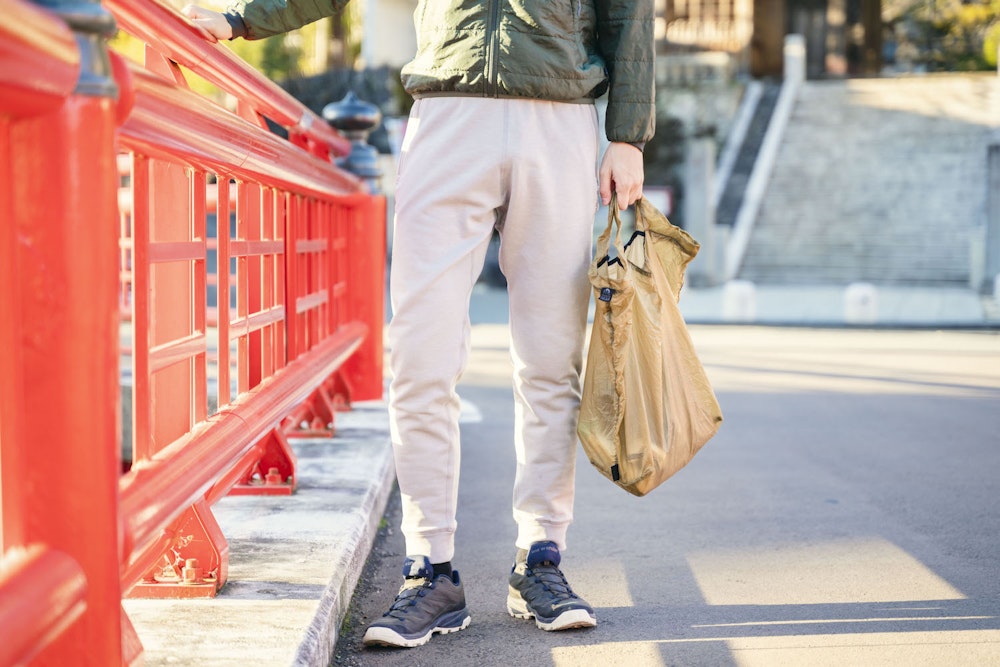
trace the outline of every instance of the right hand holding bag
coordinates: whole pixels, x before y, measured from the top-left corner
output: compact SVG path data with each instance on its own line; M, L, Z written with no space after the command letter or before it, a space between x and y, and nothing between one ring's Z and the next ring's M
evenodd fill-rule
M627 245L622 246L620 214L615 201L610 202L608 226L598 239L589 277L597 300L583 388L578 434L590 462L617 485L636 496L645 495L687 464L720 427L723 415L677 306L687 264L696 256L700 246L689 234L677 227L644 198L635 203L636 233ZM613 230L616 256L609 256Z

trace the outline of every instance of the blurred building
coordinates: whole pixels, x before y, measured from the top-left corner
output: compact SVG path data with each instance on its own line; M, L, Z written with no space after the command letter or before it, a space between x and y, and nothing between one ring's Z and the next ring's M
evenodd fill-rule
M781 75L783 50L784 35L794 33L805 36L807 49L807 76L813 78L876 74L880 71L882 33L881 0L657 0L657 27L658 49L664 55L704 52L728 53L735 70L757 77Z

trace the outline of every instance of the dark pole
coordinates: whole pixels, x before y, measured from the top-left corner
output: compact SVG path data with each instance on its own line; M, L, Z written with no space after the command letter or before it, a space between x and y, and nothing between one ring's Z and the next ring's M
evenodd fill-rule
M351 90L343 99L325 106L322 113L325 120L351 141L351 153L346 157L338 160L337 165L362 178L368 185L372 194L380 193L380 183L381 171L377 165L377 150L367 142L368 135L381 123L382 114L376 105L363 101Z

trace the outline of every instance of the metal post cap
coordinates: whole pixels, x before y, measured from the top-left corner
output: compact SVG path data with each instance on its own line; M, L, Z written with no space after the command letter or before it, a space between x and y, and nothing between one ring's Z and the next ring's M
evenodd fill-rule
M334 128L341 131L348 132L371 130L378 126L381 121L382 115L378 107L373 104L360 99L353 91L349 91L340 101L327 104L322 111L323 118Z

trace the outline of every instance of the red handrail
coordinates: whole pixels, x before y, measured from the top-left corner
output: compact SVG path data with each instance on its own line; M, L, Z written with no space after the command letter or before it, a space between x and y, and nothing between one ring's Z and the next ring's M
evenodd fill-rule
M17 604L0 604L0 625L4 630L4 641L0 642L0 665L26 664L80 617L86 609L86 579L79 565L68 555L37 545L24 549L16 549L4 555L4 567L0 572L0 587L4 592L4 597Z
M186 67L225 91L249 102L254 110L288 129L293 136L293 143L299 143L296 138L301 137L309 143L305 147L320 157L341 156L350 152L350 144L320 118L271 81L265 78L229 50L207 40L205 35L175 10L155 0L105 0L104 4L113 12L119 24L125 31L152 46L157 52Z
M137 67L130 66L133 89L124 93L134 101L130 116L119 132L122 140L132 150L154 158L179 159L207 170L225 172L234 178L255 181L265 180L275 186L296 191L308 196L326 199L359 191L363 187L359 179L314 156L307 155L279 137L252 125L196 94Z

